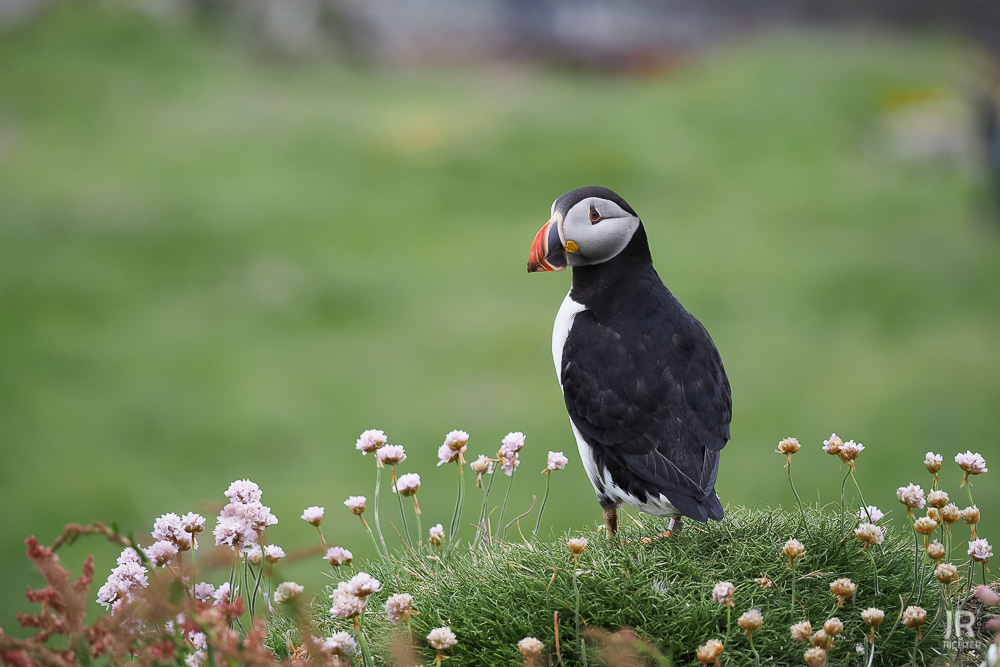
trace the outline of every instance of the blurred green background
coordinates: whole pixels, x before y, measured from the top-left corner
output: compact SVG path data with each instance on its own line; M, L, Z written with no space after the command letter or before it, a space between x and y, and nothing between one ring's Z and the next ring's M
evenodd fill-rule
M972 448L1000 467L1000 226L976 145L975 120L963 94L976 61L968 44L940 34L778 31L721 45L684 60L624 73L505 61L431 67L379 67L321 53L278 59L199 22L157 19L121 4L60 3L0 31L0 523L0 626L14 634L25 587L42 583L24 557L23 539L32 533L48 544L66 523L102 520L145 537L162 512L216 512L231 480L256 480L280 522L267 535L288 551L313 546L316 533L298 517L309 504L327 506L326 537L363 557L372 553L367 535L341 502L350 494L372 495L373 462L353 450L360 431L380 427L409 453L401 472L420 472L424 527L450 519L455 470L436 467L436 449L451 428L470 432L469 455L492 454L507 431L522 430L528 437L511 507L520 512L542 488L546 451L565 450L571 465L554 479L543 530L593 529L601 513L575 452L550 357L550 330L570 275L525 273L526 253L554 198L578 185L603 184L621 193L642 215L662 279L713 334L734 389L733 439L724 454L717 488L726 503L764 506L793 503L775 444L793 434L806 446L793 463L799 492L810 501L839 501L840 464L817 449L831 431L866 444L857 472L869 502L894 510L897 485L930 482L921 462L928 449L945 455L944 486L965 506L953 454ZM118 550L93 537L60 552L72 569L95 552L98 583L107 576ZM990 480L1000 469L975 480L983 534L995 542L1000 493ZM278 569L317 591L325 564L316 556ZM478 511L478 491L469 489L466 519ZM398 521L392 497L384 495L385 517Z

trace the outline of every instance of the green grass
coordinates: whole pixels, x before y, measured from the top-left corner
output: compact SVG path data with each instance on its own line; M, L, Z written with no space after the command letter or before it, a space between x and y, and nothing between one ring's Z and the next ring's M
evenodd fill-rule
M935 653L941 649L944 613L937 614L942 595L932 577L919 600L914 587L914 541L910 530L889 530L883 546L875 548L880 594L875 593L875 573L857 538L840 541L840 504L806 511L814 541L805 536L796 513L729 506L724 522L686 527L679 536L643 543L641 539L665 531L666 522L646 515L624 520L619 540L613 543L591 533L578 565L582 626L609 630L630 627L670 664L693 664L695 648L712 638L724 641L723 665L753 665L756 659L737 620L741 613L757 607L765 622L752 638L762 664L798 664L807 645L792 641L789 626L807 618L817 631L829 617L840 617L845 628L828 653L829 664L854 664L861 660L854 648L870 634L860 612L873 605L887 612L876 638L874 664L897 665L905 662L917 640L917 633L896 622L902 597L906 606L920 604L929 611L916 664L936 664ZM518 665L517 642L528 635L543 640L551 663L556 665L554 615L557 611L563 664L582 665L575 625L575 599L572 558L563 535L533 543L493 543L490 550L455 548L441 564L397 551L394 560L356 564L382 582L383 590L370 598L364 625L382 657L387 653L383 645L402 630L387 623L382 607L389 594L409 592L419 613L412 617L410 631L423 665L435 657L423 637L434 627L451 626L459 642L448 654L460 665ZM321 636L352 627L346 622L331 623L328 613L329 602L324 596L317 601L314 621ZM858 586L854 598L838 608L828 584L839 577L849 577ZM780 550L789 537L801 537L807 551L792 570ZM730 581L736 588L732 611L712 600L712 588L719 581ZM271 645L280 652L292 623L288 615L270 623ZM599 647L590 642L589 664L598 664ZM763 589L755 578L770 578L774 585ZM929 565L924 565L923 576L930 577ZM797 580L794 605L791 586Z
M0 626L14 634L25 586L41 584L24 559L22 540L30 533L49 543L66 522L103 520L143 536L165 511L214 513L232 479L256 480L280 521L268 534L288 549L312 539L298 514L313 503L328 507L327 537L365 557L368 538L340 502L371 489L370 468L352 449L363 428L381 427L410 453L406 468L435 485L435 449L453 427L471 432L470 454L492 453L510 429L528 434L524 471L542 470L547 449L566 451L571 467L554 483L542 531L590 528L600 514L574 449L549 356L549 334L569 276L525 274L527 248L556 195L583 184L604 184L617 190L642 214L662 278L710 331L722 352L734 392L733 440L723 457L718 490L730 505L772 506L789 501L782 472L770 457L778 439L793 434L814 448L832 431L867 444L858 475L871 500L888 509L896 486L927 480L910 472L929 448L946 455L945 485L958 484L952 454L970 447L996 462L999 412L1000 248L996 223L981 206L982 178L971 161L900 160L878 146L893 117L882 102L894 93L941 88L958 97L969 60L960 46L939 36L774 35L733 45L671 72L644 78L621 78L502 66L445 70L354 69L322 60L267 62L197 26L155 22L127 9L84 2L51 5L31 23L3 28L0 50L0 505L6 508L0 527ZM838 499L825 465L796 467L797 486L808 501ZM72 567L96 549L98 578L110 571L116 549L85 541L60 552ZM1000 510L1000 485L976 484L986 535ZM428 493L424 526L451 516L447 494ZM319 586L314 557L279 574ZM523 474L515 482L515 498L539 492L538 474Z

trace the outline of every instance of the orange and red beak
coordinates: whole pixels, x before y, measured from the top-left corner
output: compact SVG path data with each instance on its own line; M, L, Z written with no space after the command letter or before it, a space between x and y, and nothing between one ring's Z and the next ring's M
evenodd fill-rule
M559 222L558 217L554 216L539 230L534 239L529 255L527 267L528 272L547 271L560 271L567 268L568 262L566 250L559 234Z

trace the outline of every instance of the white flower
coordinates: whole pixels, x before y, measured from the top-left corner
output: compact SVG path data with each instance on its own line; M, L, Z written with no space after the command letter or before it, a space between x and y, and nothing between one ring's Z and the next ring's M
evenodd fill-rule
M536 638L532 637L526 637L518 642L518 649L521 654L526 657L536 657L540 655L544 649L544 643Z
M400 463L406 459L406 455L404 451L404 447L400 445L385 445L376 452L377 457L383 464L390 465L394 465Z
M188 638L194 647L199 650L207 650L207 636L202 632L196 631L189 633Z
M352 553L348 550L338 546L335 546L328 549L324 557L330 564L338 567L352 562L353 558Z
M123 565L127 563L132 563L141 564L141 560L136 550L131 547L125 547L116 561L118 565Z
M231 591L229 582L223 582L215 591L212 596L216 604L225 604L230 602L230 595Z
M344 505L351 509L352 512L357 515L361 515L364 511L366 506L366 496L351 496L346 500L344 501Z
M408 620L413 613L412 606L413 599L411 595L404 593L399 593L387 598L385 605L386 615L391 622L395 624L399 624Z
M899 487L897 490L897 497L901 503L905 505L909 508L923 508L926 502L924 497L924 493L922 489L919 485L910 484L905 487Z
M349 619L357 616L364 612L366 605L365 599L356 595L351 592L348 582L340 582L334 593L329 596L335 601L330 610L331 615L337 618Z
M778 448L775 453L790 455L798 452L801 446L797 438L789 437L781 440L778 444Z
M986 539L977 539L969 542L968 554L973 561L984 563L993 555L991 546Z
M932 452L927 452L925 457L924 464L930 473L937 473L940 469L944 458L940 455Z
M323 650L331 655L341 657L346 657L354 655L357 649L357 643L347 631L342 631L333 634L322 641Z
M525 439L525 435L520 432L509 432L502 440L502 448L510 452L519 452L524 447Z
M963 471L969 474L977 475L988 472L985 460L980 454L968 451L965 453L956 455L955 460Z
M348 591L352 594L359 597L366 597L371 594L381 590L381 583L365 572L358 572L348 583Z
M477 459L469 464L470 466L477 475L492 474L493 462L484 455L479 455Z
M470 436L467 432L460 430L454 430L449 432L446 436L444 443L446 445L454 451L460 451L464 452Z
M205 582L198 582L195 587L194 594L196 599L203 602L207 602L213 598L215 591L215 587L213 584Z
M154 540L170 542L180 550L185 551L191 548L191 537L184 529L180 517L174 513L169 513L161 516L154 521L154 528L151 534Z
M264 547L264 554L265 558L268 563L275 563L286 555L283 549L279 546L271 544Z
M259 542L262 533L268 526L276 524L279 520L271 514L269 507L263 505L258 501L233 502L225 506L217 520L218 522L213 532L217 545L227 545L236 550L248 549L251 544Z
M875 506L870 505L858 510L857 517L863 521L868 521L875 523L884 517L884 513Z
M304 591L304 587L292 581L285 581L278 585L273 596L275 604L288 604L298 599Z
M356 449L361 451L365 454L377 451L386 444L387 440L384 431L371 429L363 432L356 442Z
M828 454L835 455L839 454L840 448L843 444L842 440L838 437L836 433L833 433L828 440L824 440L823 448Z
M248 479L234 481L225 493L226 497L233 503L249 503L260 502L262 496L262 492L257 484Z
M549 451L547 459L547 470L560 470L565 468L568 463L568 458L561 452L557 452Z
M185 662L186 667L202 667L207 659L207 655L203 650L197 650L186 657Z
M325 510L324 507L315 506L311 506L306 508L301 516L303 520L312 525L318 527L322 522Z
M838 452L842 461L854 461L865 448L861 443L860 444L852 440L842 444Z
M142 548L146 556L156 567L164 567L177 555L178 551L177 546L170 542L165 540L160 540L148 547Z
M202 532L205 527L206 521L205 517L196 513L190 512L181 517L181 524L184 531L188 533L195 534Z
M420 478L418 473L408 473L399 476L396 483L393 487L393 491L398 493L405 497L413 496L420 489Z
M857 537L867 545L875 545L883 543L885 529L872 523L865 522L859 525L855 530Z
M573 554L578 555L584 551L588 544L588 540L585 538L570 538L568 541L568 548Z
M457 639L454 633L449 627L441 627L433 630L427 635L427 639L431 647L439 651L453 647L457 643Z
M437 464L439 466L456 461L460 461L462 456L467 448L463 447L458 450L454 450L449 447L448 444L442 444L438 449L438 454L439 460Z
M442 524L439 523L429 529L429 541L435 545L440 545L444 539L444 530Z
M735 588L732 582L724 581L716 584L713 588L712 595L713 601L730 606L733 606L733 599Z
M141 564L137 552L131 548L125 548L117 560L118 564L111 572L106 583L99 589L97 599L107 610L120 603L130 601L134 593L140 589L148 586L147 569Z

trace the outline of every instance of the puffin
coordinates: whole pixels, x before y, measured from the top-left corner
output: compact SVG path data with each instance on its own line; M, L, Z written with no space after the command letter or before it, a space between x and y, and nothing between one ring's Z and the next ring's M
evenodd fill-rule
M606 187L590 186L572 190L554 200L549 220L537 232L529 253L528 272L573 270L571 286L556 315L552 337L552 352L556 373L583 464L602 508L608 537L614 536L618 527L618 509L624 502L651 515L671 518L664 536L679 534L685 517L700 522L723 519L724 510L715 489L720 453L730 439L731 389L719 352L704 326L682 306L654 270L645 228L635 210L620 196Z

